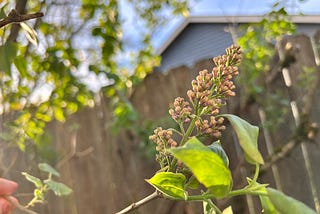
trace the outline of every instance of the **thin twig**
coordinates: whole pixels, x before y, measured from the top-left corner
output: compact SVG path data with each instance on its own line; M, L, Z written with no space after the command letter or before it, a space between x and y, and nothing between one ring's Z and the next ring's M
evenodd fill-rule
M73 134L71 138L71 151L60 161L56 164L56 168L58 168L58 169L64 164L74 157L78 157L79 158L88 155L94 151L94 147L91 146L86 149L82 151L77 152L77 143L76 134Z
M293 149L302 142L295 139L286 144L278 151L269 156L270 157L269 161L268 161L260 168L260 172L263 172L270 168L271 166L288 155L289 154L290 154Z
M45 15L41 12L34 13L30 14L20 14L14 9L12 9L8 15L8 16L1 20L0 21L0 28L4 27L6 25L13 23L17 23L25 21L32 19L40 18L41 17Z
M76 135L74 132L71 137L71 149L69 153L61 160L56 164L56 168L58 169L64 164L70 160L76 153L77 141Z
M15 154L11 159L10 165L9 163L7 168L6 166L4 170L4 171L2 175L2 176L7 175L11 168L13 167L17 160L19 154L16 150Z
M39 214L33 211L28 209L17 202L13 200L8 196L4 195L6 196L1 196L3 197L13 205L13 206L26 213L33 214Z
M118 214L124 214L132 211L145 204L162 196L162 194L160 192L156 191L155 192L146 197L141 200L137 202L133 203L129 206L119 212L115 213Z
M77 152L75 153L75 157L79 158L82 157L86 156L93 152L94 151L94 147L91 146L86 149L82 151Z

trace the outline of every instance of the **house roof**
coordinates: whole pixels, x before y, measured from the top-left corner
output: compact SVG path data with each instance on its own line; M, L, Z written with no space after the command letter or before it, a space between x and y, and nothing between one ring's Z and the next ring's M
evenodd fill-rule
M157 50L156 53L160 56L168 47L180 34L189 24L194 23L239 23L237 24L244 23L255 23L260 21L265 17L261 16L192 16L194 17L189 17L184 20L170 36ZM320 15L309 15L301 16L295 15L290 17L293 23L300 24L308 23L309 24L320 24Z

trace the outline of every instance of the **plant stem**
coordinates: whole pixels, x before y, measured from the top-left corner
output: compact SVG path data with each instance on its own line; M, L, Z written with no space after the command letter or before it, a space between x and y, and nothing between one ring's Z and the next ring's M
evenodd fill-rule
M222 213L218 207L213 203L211 203L211 206L213 206L216 213L218 214L222 214Z
M256 182L258 178L260 170L260 165L257 163L256 162L255 173L253 178L253 182Z
M188 196L187 201L202 201L206 199L211 199L216 197L212 194L206 194L204 195L198 195Z
M197 119L197 117L194 117L190 123L190 124L186 132L185 133L185 134L182 139L180 143L180 146L182 146L186 143L192 132L195 126L195 123Z
M185 131L181 129L184 127L180 128L182 131L182 132L179 132L178 130L171 128L167 129L174 132L180 135L181 136L183 136L185 132L184 132Z
M17 202L13 200L8 196L1 196L3 197L8 201L15 207L19 209L19 210L29 214L37 214L37 213L31 210L30 210L27 208L23 206Z
M187 130L184 134L183 137L180 142L180 146L182 146L186 143L192 132L194 128L197 117L194 117L190 123L190 124ZM178 160L175 158L174 158L171 163L170 166L169 171L172 172L174 171L176 165Z
M209 199L205 200L205 201L210 204L211 207L213 207L216 214L222 214L221 210L213 203L211 199Z
M177 159L175 158L174 158L171 163L168 171L170 172L174 172L172 171L174 170L177 163Z
M123 214L128 213L147 203L162 196L162 194L160 192L156 191L155 192L146 197L139 201L131 204L131 205L120 211L115 214Z
M268 194L266 193L261 192L253 191L249 189L242 189L238 190L235 190L228 193L228 197L242 195L247 194L251 195L264 196L268 196Z
M199 114L199 101L197 101L196 105L194 107L194 112L195 114L193 118L190 123L188 128L180 142L180 145L178 146L183 146L187 141L191 134L195 126L195 124L197 120L200 115Z
M228 197L242 195L248 194L253 195L268 196L267 193L259 192L248 189L238 189L240 190L235 190L228 193L229 194L225 197ZM203 194L205 195L200 195L188 196L187 201L202 201L206 199L211 199L216 198L215 195L211 194Z

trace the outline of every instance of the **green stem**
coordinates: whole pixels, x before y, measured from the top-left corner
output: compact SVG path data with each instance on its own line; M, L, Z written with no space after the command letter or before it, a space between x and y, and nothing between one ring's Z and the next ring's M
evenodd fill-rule
M211 199L207 199L209 200L205 200L206 202L210 204L211 208L212 206L216 214L222 214L221 210L213 203Z
M189 196L187 197L187 201L202 201L208 199L212 199L216 197L212 194L205 194L203 195L197 195Z
M195 108L195 112L196 114L192 120L191 121L187 130L184 134L180 142L179 146L183 146L186 143L190 136L195 126L195 123L197 119L198 109L198 103ZM173 172L176 166L178 160L175 158L174 158L171 163L168 171Z
M249 194L250 195L265 196L268 196L268 194L263 192L259 192L251 189L247 189L245 188L243 189L235 190L228 193L228 197L236 196L241 195Z
M178 134L179 135L183 136L183 133L178 131L179 130L177 130L173 128L171 128L167 129Z
M168 170L169 172L173 172L177 163L177 159L175 157L172 161Z
M260 166L257 162L255 168L255 173L253 179L253 183L256 183L257 180L259 175L260 170Z
M179 125L181 132L180 132L176 130L176 132L179 132L181 136L184 136L185 135L185 131L183 125L183 123L179 123Z
M247 194L251 195L264 196L268 196L268 194L263 192L259 192L248 189L238 189L240 190L236 190L229 192L227 196L225 197L229 197L243 195ZM203 194L205 195L200 195L188 196L187 201L203 201L203 200L216 198L215 195L211 194Z
M195 123L197 119L197 117L194 117L190 123L190 124L186 132L185 133L185 134L182 139L180 143L180 146L182 146L186 143L192 132L195 126Z
M194 112L195 114L193 118L190 123L188 128L180 142L180 146L183 146L185 144L192 133L193 130L195 126L195 123L200 115L199 110L200 112L199 106L199 102L198 100L194 108Z
M210 204L214 207L214 211L215 210L217 214L222 214L221 210L213 203Z

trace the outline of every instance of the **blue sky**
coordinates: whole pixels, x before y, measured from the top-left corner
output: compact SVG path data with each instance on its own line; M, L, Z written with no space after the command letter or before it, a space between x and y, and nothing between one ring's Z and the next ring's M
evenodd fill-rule
M193 5L192 14L195 15L245 15L262 14L268 12L274 3L278 1L274 0L200 0ZM305 0L301 2L297 0L289 0L285 1L283 0L281 1L287 3L281 3L286 5L289 12L303 12L307 14L314 14L318 13L319 15L320 7L319 9L320 4L320 0Z

